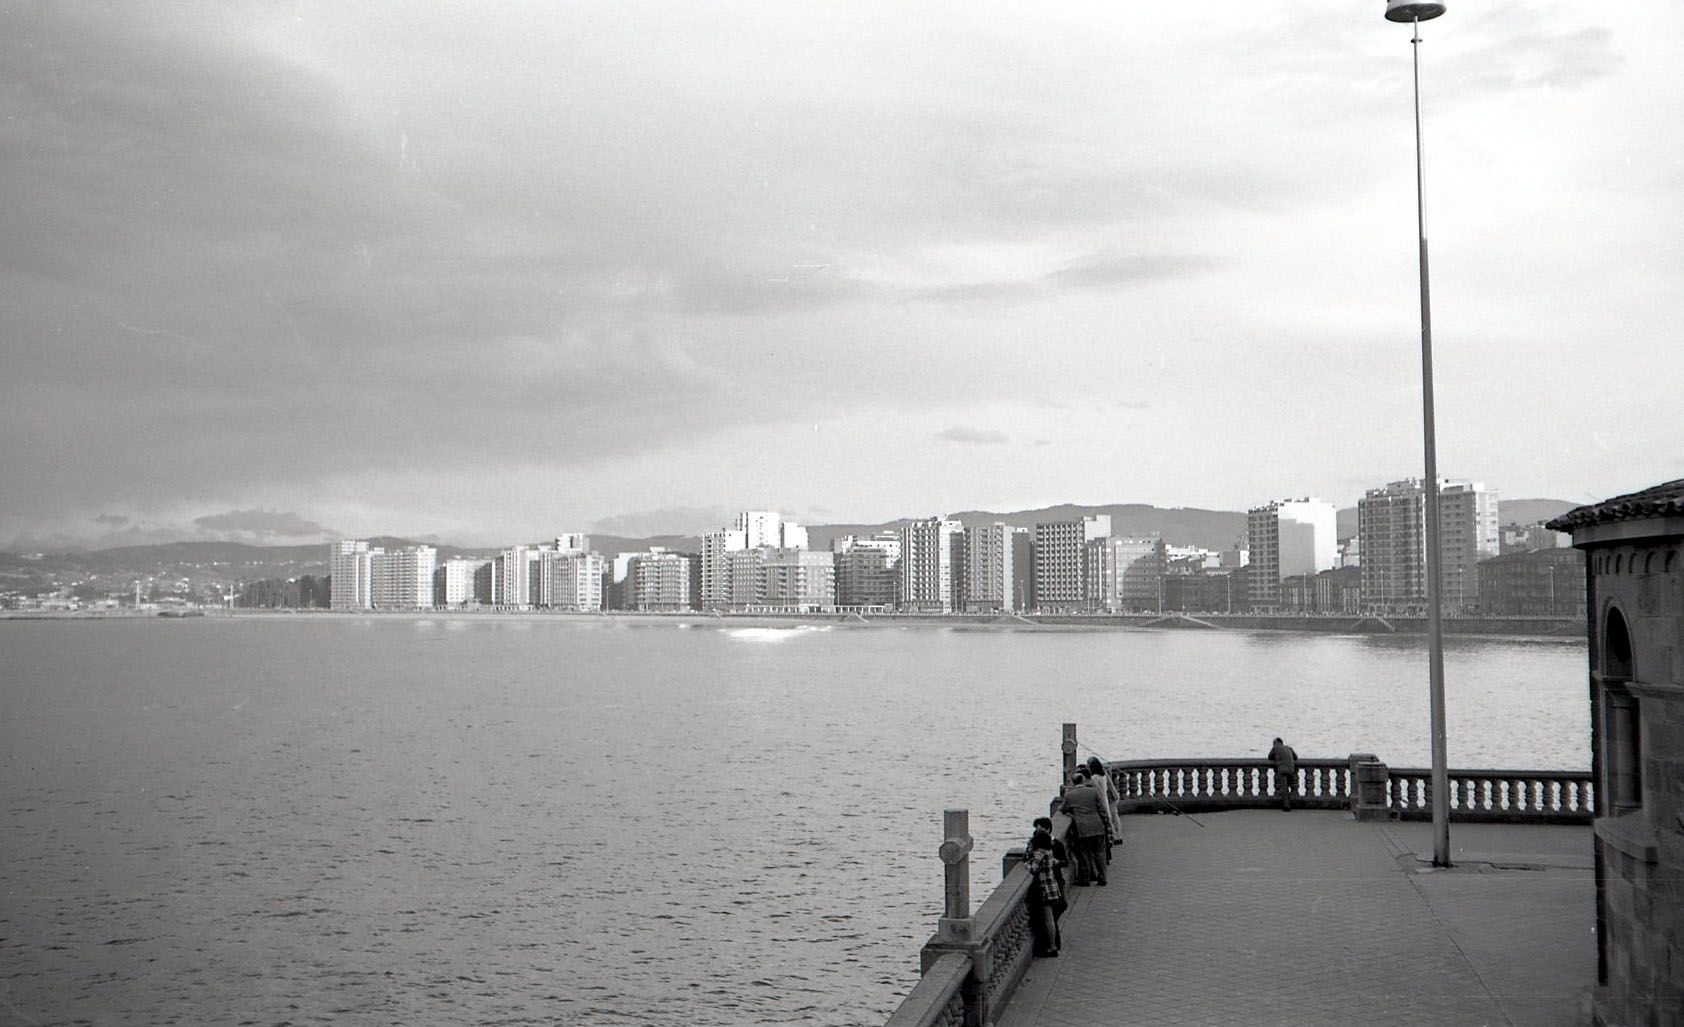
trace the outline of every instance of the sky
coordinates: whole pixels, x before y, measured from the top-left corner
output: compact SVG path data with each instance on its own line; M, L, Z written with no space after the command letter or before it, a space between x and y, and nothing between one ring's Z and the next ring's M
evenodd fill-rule
M1423 472L1410 28L1384 21L1382 0L1194 4L61 3L0 1L0 548L33 549L199 538L276 542L386 533L488 546L580 530L634 534L706 531L740 508L774 508L807 523L868 522L962 510L1131 502L1237 510L1300 494L1352 505L1365 489ZM1668 0L1458 5L1420 30L1439 470L1508 496L1592 501L1684 475L1684 6Z

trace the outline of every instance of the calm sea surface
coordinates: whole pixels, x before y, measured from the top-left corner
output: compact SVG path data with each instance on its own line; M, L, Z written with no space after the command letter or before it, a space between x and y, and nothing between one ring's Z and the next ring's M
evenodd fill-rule
M508 616L409 619L322 616L0 623L0 1022L24 1024L620 1024L855 1023L881 1020L915 980L917 949L940 913L939 811L968 806L978 843L972 890L979 899L998 879L998 854L1020 839L1055 787L1060 722L1077 721L1082 740L1107 758L1257 754L1281 733L1306 757L1371 751L1397 766L1428 763L1425 650L1421 639L1227 633L863 627L787 628ZM1451 765L1583 769L1589 760L1582 642L1453 639L1446 645Z

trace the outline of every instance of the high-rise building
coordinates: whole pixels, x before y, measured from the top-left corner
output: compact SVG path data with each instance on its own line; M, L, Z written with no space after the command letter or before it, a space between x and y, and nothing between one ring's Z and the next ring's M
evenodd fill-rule
M330 544L330 606L332 610L346 611L370 609L372 605L370 587L370 549L367 541L345 539Z
M959 522L940 517L910 521L900 529L901 553L898 568L897 605L903 610L922 612L951 612L954 608L954 553L956 539L963 528Z
M370 590L371 604L375 609L431 609L434 604L434 575L437 553L435 547L422 545L399 548L389 552L377 547L370 550Z
M716 609L755 603L758 599L742 597L754 594L759 587L761 558L750 560L732 555L740 552L765 548L806 549L808 542L807 530L800 525L786 520L777 511L742 511L731 526L707 533L702 537L700 560L701 604L704 609ZM729 577L734 564L753 572L754 580L737 584Z
M726 528L702 535L700 556L701 572L701 604L704 609L719 609L730 605L732 593L730 574L731 554L747 549L746 532L740 529Z
M725 578L728 590L724 606L737 609L764 604L766 582L764 570L771 548L763 546L729 552L726 563Z
M1477 611L1480 591L1479 562L1500 555L1500 536L1498 522L1498 496L1495 490L1487 490L1482 482L1450 481L1442 484L1440 490L1440 507L1444 598L1442 608L1449 613L1473 613Z
M1012 583L1013 609L1019 611L1035 609L1036 605L1034 578L1035 561L1033 532L1027 528L1015 527L1011 530L1010 542L1012 553Z
M1108 611L1129 610L1162 610L1163 584L1167 562L1166 547L1161 538L1123 538L1107 537L1090 541L1084 549L1084 582L1087 609Z
M1425 491L1421 479L1407 479L1369 490L1358 503L1358 537L1364 608L1381 612L1417 611L1426 605L1426 552ZM1439 480L1442 595L1441 608L1445 613L1472 612L1478 605L1478 561L1498 555L1499 541L1496 521L1497 495L1478 482Z
M1308 497L1273 501L1248 511L1249 587L1253 608L1267 608L1277 606L1281 600L1280 581L1286 577L1309 576L1334 567L1338 560L1337 508L1331 503Z
M562 551L546 547L536 552L536 558L529 563L530 582L528 589L528 601L531 605L552 609L595 612L603 609L603 580L607 571L606 561L601 555L573 549Z
M896 599L899 540L897 536L894 547L895 557L891 558L887 549L862 545L834 551L833 555L837 606L846 607L864 607L885 608L894 606Z
M1087 598L1084 583L1086 543L1111 535L1111 516L1102 514L1084 517L1080 520L1037 523L1034 530L1034 572L1037 608L1049 610L1079 610L1086 606Z
M540 558L543 550L537 547L518 545L502 550L493 560L494 605L501 607L523 608L534 604L531 592L533 567Z
M489 602L489 596L482 600L479 590L481 576L489 569L491 561L482 559L457 558L446 559L438 565L434 577L434 605L444 608L459 608L477 604L482 601ZM484 574L488 583L490 575Z
M802 612L828 612L836 607L835 570L834 556L829 552L790 548L764 550L762 602L767 606Z
M961 608L966 612L986 612L1009 611L1014 609L1014 529L1006 524L997 522L992 524L968 526L962 533L962 589Z
M692 589L696 559L688 555L657 548L645 553L633 554L627 564L626 577L626 603L628 608L642 611L673 612L693 609L695 599Z

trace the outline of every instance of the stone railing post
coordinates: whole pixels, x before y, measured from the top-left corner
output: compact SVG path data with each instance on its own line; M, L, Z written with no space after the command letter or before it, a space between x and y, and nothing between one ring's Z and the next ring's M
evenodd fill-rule
M949 809L944 811L944 839L939 849L939 855L944 865L945 881L945 913L939 920L935 941L940 944L969 945L975 943L975 926L970 906L969 854L974 843L968 831L968 811L964 809Z
M1392 816L1389 783L1389 767L1371 754L1351 754L1350 759L1352 781L1351 794L1351 809L1357 821L1389 820Z
M1071 777L1077 769L1077 725L1073 723L1063 723L1061 751L1062 755L1062 772L1059 784L1059 794L1063 793L1064 787L1069 784Z

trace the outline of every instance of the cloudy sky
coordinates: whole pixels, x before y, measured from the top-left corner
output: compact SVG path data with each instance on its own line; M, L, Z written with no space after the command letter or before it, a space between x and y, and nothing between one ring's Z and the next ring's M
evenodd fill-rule
M315 538L321 528L493 544L569 530L698 531L734 507L774 507L816 523L1077 501L1236 508L1307 492L1350 505L1366 487L1421 472L1420 401L1409 29L1383 21L1381 0L1181 4L57 3L0 2L0 547L179 537ZM1671 0L1461 5L1422 30L1441 472L1483 480L1506 496L1593 500L1684 474L1684 7Z

